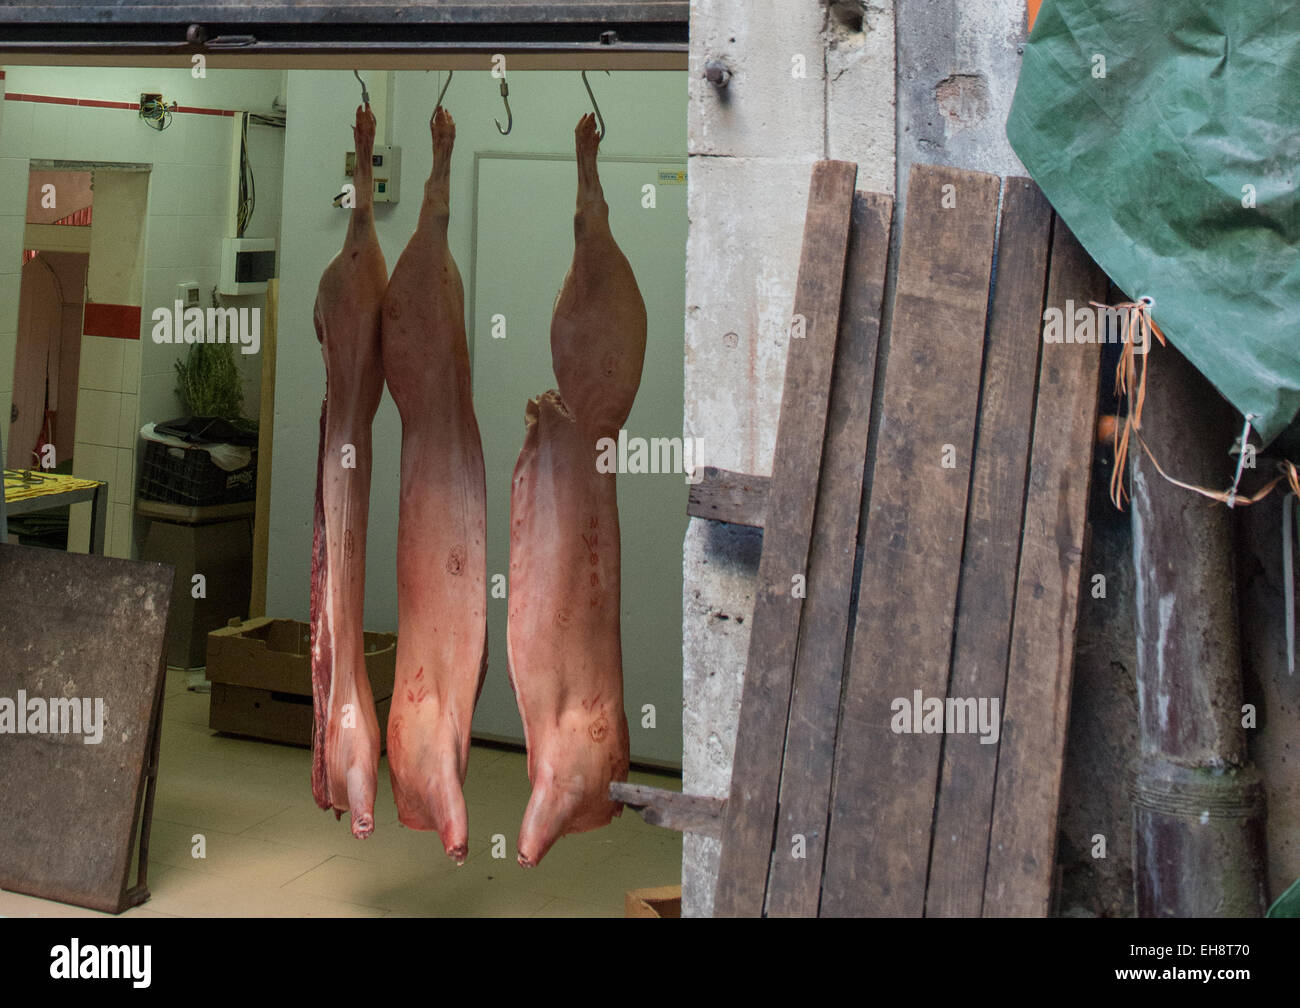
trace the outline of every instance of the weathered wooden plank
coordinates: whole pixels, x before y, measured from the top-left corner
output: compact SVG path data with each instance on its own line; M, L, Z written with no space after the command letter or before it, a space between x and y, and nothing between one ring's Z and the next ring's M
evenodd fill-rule
M802 596L794 593L795 579L805 574L812 531L815 493L821 462L834 351L837 337L857 165L839 161L820 161L813 168L793 310L803 329L792 327L774 458L764 543L759 566L754 615L724 828L714 909L718 916L760 916L762 911L774 826Z
M689 516L715 520L762 529L765 520L770 482L770 477L733 472L715 467L705 467L702 479L689 487L687 512Z
M808 592L801 623L780 788L778 824L767 899L768 916L817 916L847 635L864 469L894 201L887 195L859 193L855 196L838 345L834 364L823 459L808 566ZM791 857L793 835L805 837L804 857Z
M717 837L720 836L725 799L688 794L624 782L612 782L609 791L611 800L618 801L638 812L647 823L665 828Z
M164 640L174 571L169 566L0 544L0 695L11 719L0 739L0 887L115 914L129 905L128 878L153 751L155 719L161 714ZM27 733L14 733L20 718Z
M1068 720L1076 617L1096 415L1099 345L1095 343L1045 343L1042 349L1035 423L996 782L983 911L984 916L1044 916L1049 910L1056 839L1058 807ZM1105 297L1105 279L1059 218L1055 221L1046 305L1063 309L1068 298L1077 306Z
M922 912L940 747L938 735L892 732L895 699L942 698L946 692L983 347L1000 180L996 176L944 167L916 166L911 174L865 535L856 629L839 733L821 909L823 915L919 916Z
M994 723L1000 718L1005 685L1030 444L1051 231L1052 209L1031 179L1009 178L1005 183L999 240L998 269L991 311L957 609L955 639L948 696L986 701ZM998 750L997 737L970 732L945 736L926 901L926 915L977 917L981 910Z

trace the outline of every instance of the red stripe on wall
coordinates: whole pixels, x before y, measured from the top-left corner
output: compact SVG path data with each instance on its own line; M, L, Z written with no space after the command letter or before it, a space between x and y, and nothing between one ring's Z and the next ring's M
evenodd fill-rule
M139 340L142 309L138 306L86 302L85 307L83 332L88 335L112 338Z
M12 92L4 95L5 100L68 105L86 107L127 110L135 112L139 111L138 103L73 98ZM235 110L186 106L179 106L172 111L179 114L195 114L221 116L233 116L237 114Z
M78 99L77 104L84 107L113 108L122 108L124 109L139 106L133 106L129 103L103 100L87 99Z
M44 96L23 94L23 93L12 92L5 95L6 100L39 102L44 103L63 104L76 106L78 104L78 100L74 98L69 98L53 96Z
M178 106L173 112L180 113L225 116L233 116L237 114L235 111L222 109L198 107Z

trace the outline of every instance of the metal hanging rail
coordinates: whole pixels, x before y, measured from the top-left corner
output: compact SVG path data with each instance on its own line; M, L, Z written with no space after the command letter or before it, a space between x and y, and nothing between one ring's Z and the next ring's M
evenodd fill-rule
M238 9L239 21L232 21L230 4L166 0L70 3L46 2L10 3L0 9L0 50L75 54L87 51L109 54L227 52L255 54L336 51L385 53L430 51L475 53L502 50L556 52L686 52L688 0L570 0L558 3L539 3L534 0L414 0L401 4L343 2L335 4L312 0L254 0Z

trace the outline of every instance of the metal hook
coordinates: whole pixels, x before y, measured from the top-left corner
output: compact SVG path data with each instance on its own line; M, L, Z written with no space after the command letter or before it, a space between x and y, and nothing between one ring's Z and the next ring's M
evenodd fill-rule
M606 126L586 76L587 70L582 70L581 75L592 105L595 114L598 121L599 129L598 138L603 141L607 134ZM604 72L608 75L611 71L605 70Z
M368 91L364 82L360 76L358 71L354 69L353 74L361 85L363 105L369 105L369 98Z
M508 86L505 78L503 75L500 85L500 93L503 99L508 118L507 124L505 128L502 127L498 120L494 119L498 131L503 135L507 135L512 131L513 118L508 99Z
M454 71L448 69L448 76L439 94L435 107L435 113L437 108L442 106L443 99L450 84Z

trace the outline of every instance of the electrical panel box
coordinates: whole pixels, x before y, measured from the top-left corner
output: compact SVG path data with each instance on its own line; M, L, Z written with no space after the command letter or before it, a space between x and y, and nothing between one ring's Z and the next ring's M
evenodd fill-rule
M401 147L390 145L375 145L372 156L373 198L374 203L395 203L399 200L400 184ZM344 175L350 179L354 177L356 155L353 150L346 153Z
M276 275L276 244L274 239L264 238L223 238L218 288L220 293L230 295L248 295L266 292L268 280Z

